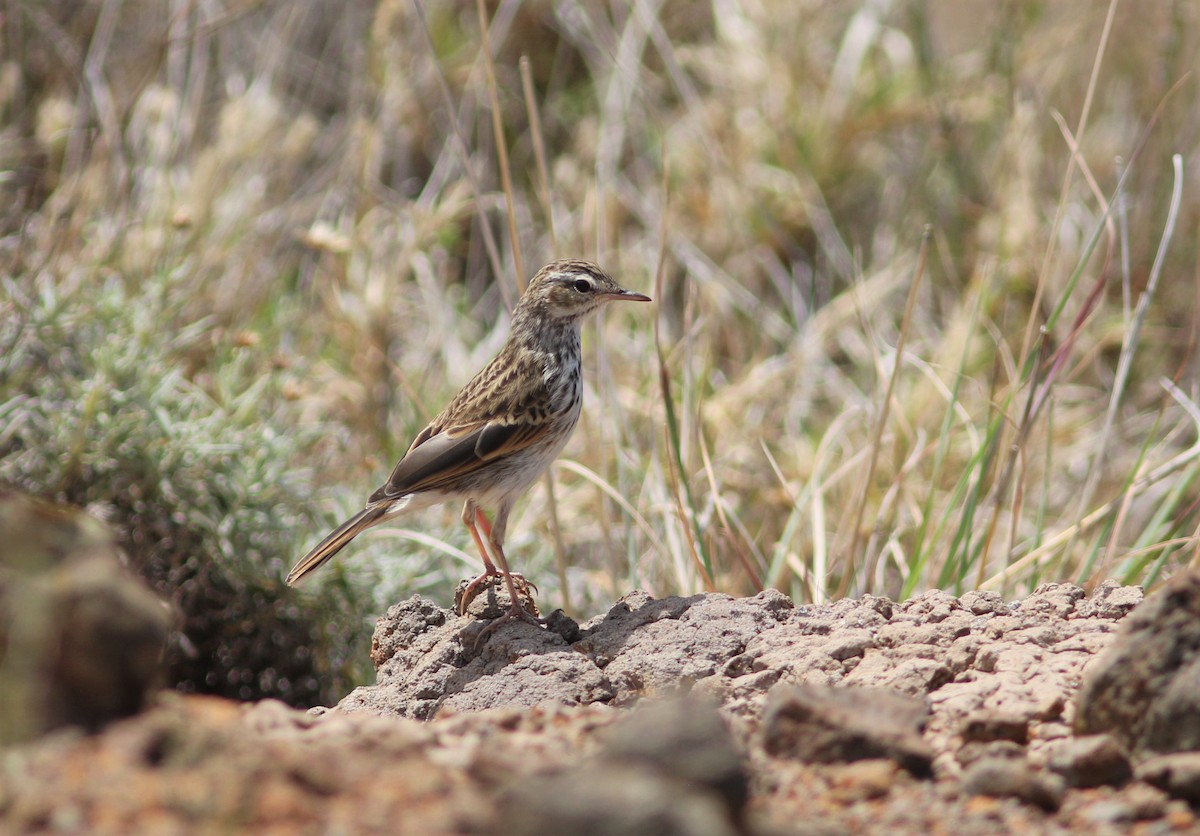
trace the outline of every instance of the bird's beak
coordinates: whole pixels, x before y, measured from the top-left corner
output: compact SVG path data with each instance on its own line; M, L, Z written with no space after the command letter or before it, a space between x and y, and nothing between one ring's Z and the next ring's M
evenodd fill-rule
M600 298L607 300L630 301L648 302L653 300L649 296L639 293L623 289L615 292L603 294Z

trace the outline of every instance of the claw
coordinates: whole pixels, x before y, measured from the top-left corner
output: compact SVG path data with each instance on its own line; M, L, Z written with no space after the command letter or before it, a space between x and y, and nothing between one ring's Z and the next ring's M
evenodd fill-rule
M460 587L455 594L455 608L458 615L466 615L471 602L485 589L503 578L503 574L497 569L494 573L485 572ZM512 573L513 582L519 597L528 600L530 606L536 611L537 607L529 590L538 591L537 586L519 573Z
M486 571L468 582L465 586L461 585L455 594L455 609L459 616L465 615L470 604L478 595L483 585L491 585L493 578L503 577L498 571L492 572Z

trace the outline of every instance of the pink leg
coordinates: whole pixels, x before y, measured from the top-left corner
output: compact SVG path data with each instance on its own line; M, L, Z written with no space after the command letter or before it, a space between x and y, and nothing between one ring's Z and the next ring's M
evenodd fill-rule
M497 570L492 566L492 576L500 575L510 578L519 579L519 585L523 588L532 587L534 591L538 591L538 587L519 573L509 572L502 546L492 538L492 527L482 509L476 508L476 520L478 527L482 529L484 535L492 544L498 561L502 564L501 569ZM478 533L473 530L479 549L483 552L485 548L479 537Z
M482 509L476 508L472 519L467 524L483 561L486 576L494 576L500 574L490 559L483 537L491 537L491 527ZM483 528L482 538L478 529Z
M458 615L463 615L472 600L477 596L480 586L491 581L491 579L502 574L491 561L483 537L491 537L491 526L482 510L470 500L464 508L462 519L472 535L484 565L483 573L471 580L463 590L457 602ZM483 527L484 535L480 536L479 527Z
M480 510L477 519L483 526L496 561L499 565L499 570L505 581L511 602L509 610L482 629L476 637L474 644L477 649L486 636L505 623L515 618L539 626L544 625L544 621L524 608L517 590L518 582L523 592L528 596L528 588L532 585L519 574L510 571L501 541L506 525L508 508L501 508L498 514L499 530L494 534Z

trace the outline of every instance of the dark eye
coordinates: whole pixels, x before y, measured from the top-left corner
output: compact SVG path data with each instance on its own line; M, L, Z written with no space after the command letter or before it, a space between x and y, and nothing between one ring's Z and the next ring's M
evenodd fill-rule
M573 286L576 291L580 293L589 293L592 289L592 284L588 279L580 278L573 281Z

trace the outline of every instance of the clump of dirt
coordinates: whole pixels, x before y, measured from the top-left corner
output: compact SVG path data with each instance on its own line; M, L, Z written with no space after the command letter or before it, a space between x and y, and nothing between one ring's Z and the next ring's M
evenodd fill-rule
M399 832L541 833L554 832L736 834L873 832L990 833L1007 830L1126 832L1138 822L1159 831L1195 827L1196 752L1146 748L1138 743L1158 721L1140 723L1104 706L1117 680L1132 689L1110 662L1153 684L1143 716L1173 716L1184 740L1198 721L1162 659L1190 678L1194 655L1185 632L1174 651L1160 647L1171 639L1147 624L1175 623L1200 597L1200 579L1182 575L1128 619L1142 597L1140 588L1104 583L1088 597L1080 587L1050 583L1014 604L987 593L927 593L902 604L876 597L798 608L776 591L741 599L715 594L657 600L636 592L584 625L554 617L552 629L509 623L474 644L483 621L453 614L418 596L392 607L376 628L373 652L378 682L352 691L337 707L301 713L271 701L246 706L211 698L170 697L151 710L90 737L62 732L8 754L0 787L0 826L24 832L72 824L93 831L188 826ZM1162 652L1140 667L1121 662L1140 654L1131 643L1153 634Z

